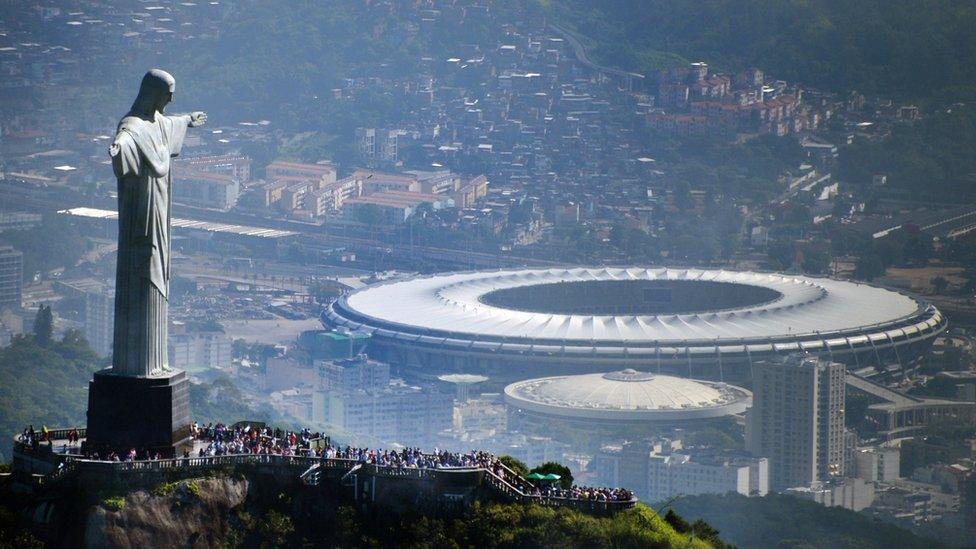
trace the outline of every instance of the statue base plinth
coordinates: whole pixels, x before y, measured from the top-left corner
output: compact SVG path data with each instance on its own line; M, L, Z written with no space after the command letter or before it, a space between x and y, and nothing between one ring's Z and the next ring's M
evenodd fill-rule
M133 377L114 374L112 369L108 368L95 373L89 387L86 452L98 452L103 459L107 452L116 451L123 460L130 449L135 448L141 460L147 451L151 454L159 453L163 457L178 456L191 445L189 393L190 385L185 372L180 370L171 370L157 376Z

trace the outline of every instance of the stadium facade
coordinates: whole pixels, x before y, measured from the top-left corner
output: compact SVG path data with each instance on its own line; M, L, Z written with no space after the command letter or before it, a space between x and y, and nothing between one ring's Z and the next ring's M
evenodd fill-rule
M371 335L370 354L397 365L405 374L426 377L453 372L477 373L500 381L630 369L702 379L727 380L749 379L753 363L776 356L799 353L819 355L855 368L879 365L912 365L946 327L946 320L937 308L907 294L863 283L786 274L674 268L605 268L601 267L462 272L394 281L355 291L335 301L322 316L326 327Z

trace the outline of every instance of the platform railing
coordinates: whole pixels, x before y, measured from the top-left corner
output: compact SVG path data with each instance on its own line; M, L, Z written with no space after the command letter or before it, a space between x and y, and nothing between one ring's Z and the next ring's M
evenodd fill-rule
M588 499L547 496L525 492L521 487L533 485L523 477L500 461L494 460L489 467L469 466L414 467L399 465L381 465L351 458L270 454L238 454L214 456L196 456L149 460L119 461L94 460L70 454L57 454L58 464L52 472L46 475L36 475L35 480L39 486L51 486L80 471L115 473L132 473L174 470L208 470L231 466L246 465L266 465L294 472L300 476L314 468L321 470L349 471L358 465L369 474L382 477L424 480L432 479L443 473L485 471L481 482L512 501L550 506L568 507L582 511L617 511L633 507L637 502L636 498L627 501L611 500L603 501ZM67 434L74 429L55 429L48 432L50 440L67 440ZM80 438L84 438L85 429L77 429ZM424 454L428 459L435 460L436 454Z

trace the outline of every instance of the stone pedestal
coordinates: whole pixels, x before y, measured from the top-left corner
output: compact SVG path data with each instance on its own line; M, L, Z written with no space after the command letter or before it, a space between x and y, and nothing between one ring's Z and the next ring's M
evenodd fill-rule
M148 377L134 377L117 375L109 368L95 373L89 387L86 451L98 452L103 458L108 451L116 451L124 460L125 452L135 447L141 459L146 451L168 457L178 455L191 444L190 431L189 380L182 370L170 370L161 375Z

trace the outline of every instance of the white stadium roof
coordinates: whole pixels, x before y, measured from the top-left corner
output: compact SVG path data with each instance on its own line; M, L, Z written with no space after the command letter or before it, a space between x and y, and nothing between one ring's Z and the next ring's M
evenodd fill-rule
M897 323L918 314L923 307L918 301L906 295L866 284L794 275L716 270L680 269L567 268L563 269L472 272L426 277L369 287L349 295L342 306L361 320L364 328L376 328L419 333L460 334L491 338L635 343L643 341L672 342L734 340L792 339L802 335L827 334L849 331L860 333L867 328ZM534 285L568 282L619 280L662 280L727 282L770 289L781 294L778 298L764 303L736 308L683 314L614 315L554 314L507 309L483 303L482 297L491 291Z
M507 404L521 410L578 419L623 420L686 420L712 418L744 412L751 403L751 392L732 385L654 374L627 369L616 372L540 378L516 382L504 388Z

